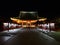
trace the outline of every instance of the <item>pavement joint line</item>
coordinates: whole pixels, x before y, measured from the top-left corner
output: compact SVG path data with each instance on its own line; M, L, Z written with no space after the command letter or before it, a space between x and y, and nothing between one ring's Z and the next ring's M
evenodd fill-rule
M11 35L9 39L3 42L4 43L5 43L9 40L13 39L14 38L19 34L17 33L17 35ZM18 28L21 30L23 28ZM18 32L20 30L16 31ZM2 33L1 31L0 33ZM6 31L6 33L7 33L7 32Z
M5 43L4 41L4 44L7 43L8 41L13 39L18 36L18 32L17 35L11 36L12 37L7 40L6 41Z
M41 32L41 30L39 28L36 30L40 31L40 32L51 39L55 40L55 39L48 35L44 33L42 32L44 31Z
M49 38L50 39L55 40L57 43L56 39L55 39L52 37L44 33L39 30L37 31L39 31L45 36Z
M50 38L51 39L55 40L55 39L43 33L43 35L44 35Z
M4 44L8 42L10 40L11 40L17 36L15 34L14 36L10 36L12 37L10 38L4 42Z

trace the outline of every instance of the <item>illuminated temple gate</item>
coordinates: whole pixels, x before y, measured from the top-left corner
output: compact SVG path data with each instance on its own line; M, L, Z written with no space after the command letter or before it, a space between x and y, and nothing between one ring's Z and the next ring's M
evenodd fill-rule
M37 12L29 11L20 11L19 18L12 18L10 19L22 25L22 27L35 27L34 23L37 21L37 16L38 16Z
M35 27L34 22L35 24L36 20L22 20L22 27Z
M36 26L32 24L35 23L37 20L37 12L30 11L26 12L28 11L21 11L19 16L22 21L22 27L34 27Z

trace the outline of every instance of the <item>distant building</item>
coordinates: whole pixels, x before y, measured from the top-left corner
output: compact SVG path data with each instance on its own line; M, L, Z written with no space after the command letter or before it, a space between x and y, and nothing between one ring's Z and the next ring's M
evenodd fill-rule
M38 20L37 19L38 13L37 12L29 11L21 11L19 15L19 16L18 20L17 18L12 18L10 19L22 25L22 27L35 27L34 23Z
M19 17L11 18L12 21L22 25L22 27L36 27L35 22L36 24L37 20L41 21L45 21L47 19L45 18L41 18L38 16L38 12L30 11L20 11Z

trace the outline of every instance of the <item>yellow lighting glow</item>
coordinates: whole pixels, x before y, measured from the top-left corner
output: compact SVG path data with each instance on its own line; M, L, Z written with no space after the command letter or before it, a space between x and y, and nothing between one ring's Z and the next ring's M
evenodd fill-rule
M26 23L31 23L29 21Z
M21 11L21 13L37 13L32 11L33 12L31 12Z
M16 22L19 23L33 23L37 21L38 20L22 20L14 18L10 18L11 20Z
M24 21L22 22L26 22L28 21Z
M12 20L17 21L17 19L13 18L9 18Z
M20 23L19 19L17 22L18 23Z
M43 19L39 19L39 21L44 21L48 18L41 18Z
M31 27L35 27L35 25L31 25Z
M38 20L33 20L30 22L36 22Z
M28 27L25 25L23 25L23 27Z

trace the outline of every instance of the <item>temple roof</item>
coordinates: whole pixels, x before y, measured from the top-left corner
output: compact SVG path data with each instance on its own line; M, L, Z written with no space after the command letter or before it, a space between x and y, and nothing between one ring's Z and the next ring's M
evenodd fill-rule
M19 15L20 19L25 20L36 20L38 15L37 12L35 12L29 11L31 12L27 11L29 12L25 11L22 11L22 13L21 11Z

